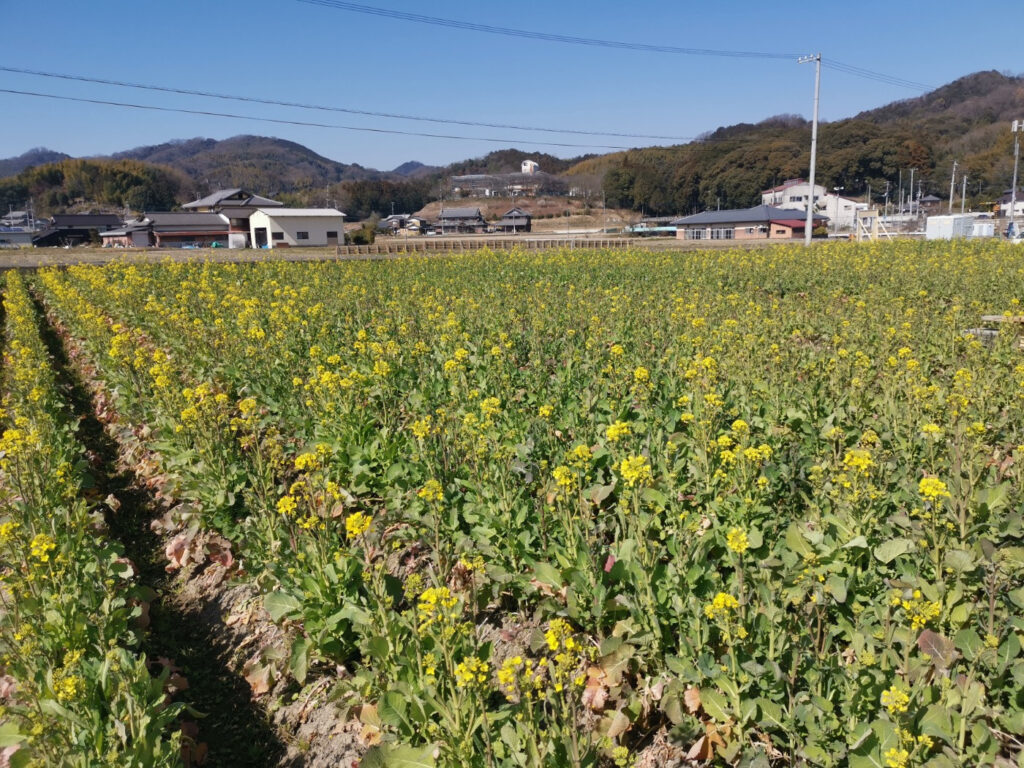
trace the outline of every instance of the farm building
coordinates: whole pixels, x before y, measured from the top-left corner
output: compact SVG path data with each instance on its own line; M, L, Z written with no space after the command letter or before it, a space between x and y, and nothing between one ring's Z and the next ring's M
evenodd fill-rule
M484 233L487 228L487 223L483 217L479 208L449 208L441 210L435 226L442 234L469 233Z
M465 197L492 197L552 195L563 196L568 193L568 186L564 179L538 170L528 172L496 174L474 174L450 177L452 190L455 195Z
M261 248L330 246L343 243L345 214L333 208L318 208L304 209L276 208L264 209L260 208L249 217L250 233L252 247Z
M673 220L671 224L677 227L676 237L680 239L695 240L790 239L804 233L805 221L795 210L762 205L746 209L708 211ZM814 227L823 225L829 220L826 216L814 214Z
M147 212L141 218L127 222L121 228L100 232L100 237L105 247L146 247L150 246L166 248L197 247L227 247L229 226L227 217L217 213L163 212Z
M33 243L33 238L38 234L36 230L27 227L0 225L0 248L10 248L31 247Z
M38 247L44 247L78 245L94 242L93 236L102 232L122 227L121 217L115 214L54 214L45 227L34 239L34 244Z
M494 231L514 233L525 232L530 232L532 227L532 214L516 207L504 213L502 219L494 224Z

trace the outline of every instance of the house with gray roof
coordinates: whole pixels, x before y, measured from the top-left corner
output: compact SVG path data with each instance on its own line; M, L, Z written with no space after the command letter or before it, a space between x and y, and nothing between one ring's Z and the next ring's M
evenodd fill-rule
M472 233L482 233L487 231L487 222L483 217L479 208L448 208L441 211L435 224L435 228L439 230L441 234Z
M122 225L121 217L116 214L55 214L48 219L47 226L33 240L34 245L38 247L65 246L79 245L98 241L98 233L118 228Z
M699 240L791 239L803 235L806 222L806 216L798 211L763 205L750 208L707 211L673 220L671 224L677 227L676 235L678 239ZM826 225L828 217L814 213L813 222L815 227Z
M284 206L281 202L257 195L239 188L219 190L202 198L183 205L182 209L195 211L218 212L224 208L231 208L240 209L247 208L252 209Z
M496 231L511 233L521 233L530 232L532 228L532 214L520 208L516 207L504 213L502 219L494 224L494 230Z
M250 244L250 218L253 212L260 209L283 207L284 203L238 188L219 190L211 194L182 206L184 210L218 213L227 217L229 226L227 242L230 248L247 248Z
M104 246L180 248L185 247L226 247L228 243L229 227L229 218L221 213L169 212L147 212L140 218L127 222L121 228L99 233Z

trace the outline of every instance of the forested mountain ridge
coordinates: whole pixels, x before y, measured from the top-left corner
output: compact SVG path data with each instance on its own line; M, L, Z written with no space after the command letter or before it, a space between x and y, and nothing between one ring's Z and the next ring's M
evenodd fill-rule
M38 147L29 150L19 156L4 159L0 159L0 178L15 175L26 169L50 163L58 162L64 159L69 159L69 155L42 147Z
M959 79L917 98L904 100L819 126L817 181L828 188L842 187L844 196L863 196L870 184L873 200L880 202L888 181L893 200L901 172L914 168L923 194L947 192L954 158L968 177L968 199L978 204L996 199L1010 184L1012 169L1011 120L1024 114L1024 78L992 72L980 72ZM742 207L760 203L759 192L789 178L808 175L810 123L799 116L777 116L755 124L740 124L717 129L689 145L635 149L586 160L567 170L567 175L602 175L607 205L663 214L688 213L717 207Z
M28 168L13 176L0 179L0 210L11 208L23 209L30 200L37 216L87 207L91 210L119 211L126 208L134 211L167 210L187 198L188 179L175 169L134 160L95 160L70 158L53 163Z
M0 179L0 205L21 208L31 196L40 212L49 213L88 203L132 209L172 207L220 188L241 187L296 205L337 205L355 220L371 215L413 211L446 193L446 180L453 175L516 172L525 158L537 161L543 171L572 177L571 186L586 192L603 191L608 206L662 214L686 213L718 207L742 207L760 203L760 191L786 179L808 175L810 123L801 116L785 115L716 129L693 143L563 159L552 155L507 148L437 169L411 160L388 172L332 161L295 142L261 136L238 136L223 140L197 138L132 149L109 158L90 158L88 166L35 165L50 150L37 150L0 162L0 168L26 168L10 178ZM993 72L974 73L925 94L820 125L817 180L828 188L841 187L845 196L862 196L870 185L873 200L881 202L888 181L892 201L902 172L914 168L923 193L947 194L953 159L968 176L968 199L976 205L994 200L1009 186L1012 169L1011 120L1024 116L1024 78ZM96 199L83 199L82 189L97 193Z
M221 188L242 188L256 190L269 196L325 186L347 180L381 178L387 174L355 164L347 164L328 159L298 143L277 138L248 135L241 135L222 140L198 138L169 142L152 146L140 147L113 155L114 159L133 159L174 167L192 179L197 197Z

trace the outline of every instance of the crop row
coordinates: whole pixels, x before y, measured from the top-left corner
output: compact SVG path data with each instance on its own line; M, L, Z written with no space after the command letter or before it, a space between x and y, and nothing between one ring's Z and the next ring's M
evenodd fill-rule
M752 763L788 755L821 764L943 766L1009 755L1024 724L1020 671L1024 373L1014 339L1003 333L991 347L964 333L985 312L1018 312L1021 256L1006 247L900 243L866 248L778 249L654 255L636 252L499 254L381 264L124 265L44 273L41 282L55 310L86 345L126 414L149 429L166 466L207 525L231 540L274 618L294 628L288 668L300 681L323 661L346 667L337 692L365 722L378 755L438 752L441 765L628 763L649 732L663 725L691 754Z
M78 423L61 394L53 363L41 338L36 310L19 273L8 271L3 304L6 321L2 409L3 433L0 442L0 584L3 620L0 624L0 742L5 765L120 766L171 766L180 764L179 738L168 730L181 708L167 703L164 688L166 676L151 676L144 657L135 651L147 593L136 584L134 568L117 543L108 538L100 504L87 500L92 487L85 452L77 433Z

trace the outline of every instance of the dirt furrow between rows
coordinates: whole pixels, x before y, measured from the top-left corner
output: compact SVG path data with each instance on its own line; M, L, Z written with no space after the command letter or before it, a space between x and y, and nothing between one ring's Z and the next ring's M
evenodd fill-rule
M252 689L240 672L237 657L247 638L244 623L236 618L245 615L253 597L251 587L227 584L225 571L219 565L208 563L168 573L164 539L152 526L168 512L168 500L161 497L158 487L136 470L144 464L137 441L131 441L130 428L117 424L99 387L89 385L88 369L74 347L49 321L37 297L41 334L52 357L58 379L67 399L80 422L79 438L86 448L97 499L104 499L110 535L120 540L139 572L139 582L153 590L148 629L143 633L142 647L156 674L162 665L172 665L176 700L186 702L192 711L181 723L189 742L183 753L187 765L235 766L283 766L286 749L264 709L252 698Z

